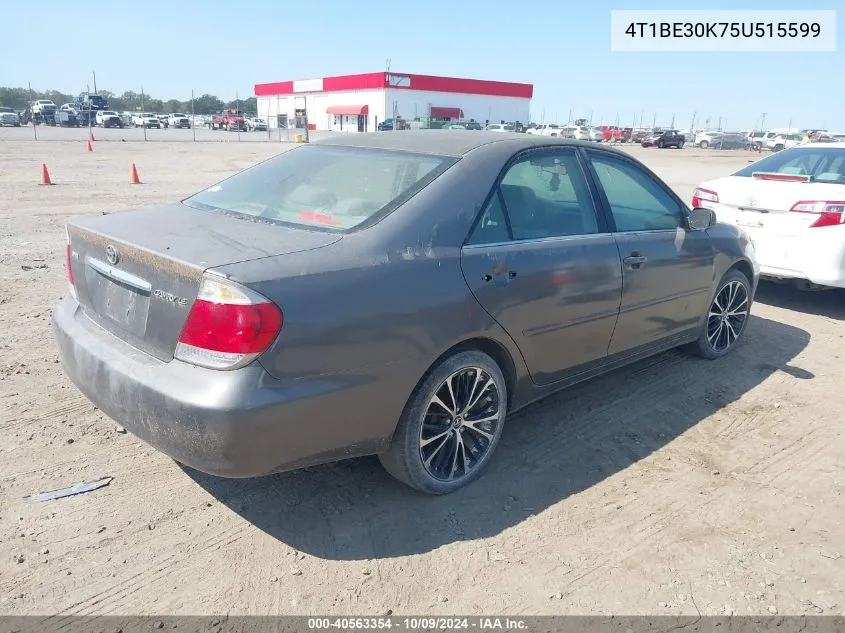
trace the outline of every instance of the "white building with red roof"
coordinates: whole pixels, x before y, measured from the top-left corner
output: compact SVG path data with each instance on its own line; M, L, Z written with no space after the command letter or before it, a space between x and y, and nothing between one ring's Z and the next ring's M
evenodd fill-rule
M381 72L259 84L255 85L258 116L266 118L271 127L283 127L302 126L302 118L306 113L310 129L355 132L376 131L379 125L396 120L430 122L432 127L440 127L444 121L474 121L480 124L507 122L528 122L533 88L532 84L399 73Z

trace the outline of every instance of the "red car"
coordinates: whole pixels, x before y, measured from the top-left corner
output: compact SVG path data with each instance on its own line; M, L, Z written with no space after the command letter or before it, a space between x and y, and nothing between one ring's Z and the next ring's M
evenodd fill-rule
M598 127L599 131L601 131L603 135L605 142L618 142L623 141L623 130L616 126L609 126L603 125Z

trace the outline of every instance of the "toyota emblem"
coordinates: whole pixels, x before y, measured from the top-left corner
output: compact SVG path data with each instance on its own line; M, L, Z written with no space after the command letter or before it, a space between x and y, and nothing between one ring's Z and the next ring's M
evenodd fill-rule
M116 265L118 262L120 257L118 252L114 246L108 245L106 248L106 255L108 262L112 265Z

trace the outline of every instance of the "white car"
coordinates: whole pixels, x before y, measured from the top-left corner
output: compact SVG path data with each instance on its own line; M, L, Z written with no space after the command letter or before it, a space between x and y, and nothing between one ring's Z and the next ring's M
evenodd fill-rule
M701 183L693 194L692 206L712 209L720 222L736 225L746 233L752 242L762 277L792 281L802 288L832 287L845 288L845 143L812 143L780 151L750 164L731 175Z
M506 132L514 132L514 126L510 124L488 124L485 128L485 130L495 132L505 133Z
M574 128L572 138L579 140L596 142L600 142L604 140L604 135L600 130L586 126L582 126Z
M151 113L140 113L132 117L132 123L134 127L158 128L159 129L161 128L161 124L157 116Z
M721 132L717 131L704 131L696 133L694 140L694 144L700 148L705 149L718 143L719 138L725 135Z
M530 128L525 132L528 134L554 137L563 136L562 126L555 124L542 124L536 127Z
M778 133L771 137L767 134L763 147L777 153L782 150L797 146L801 144L803 140L802 134L782 134Z
M248 117L245 122L248 130L253 131L267 131L268 127L266 122L263 118L255 117Z

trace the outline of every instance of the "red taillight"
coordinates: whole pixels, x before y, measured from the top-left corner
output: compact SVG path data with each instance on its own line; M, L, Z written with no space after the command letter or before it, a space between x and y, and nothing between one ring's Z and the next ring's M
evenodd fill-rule
M693 208L699 208L703 207L705 202L712 203L718 203L719 201L718 193L711 190L701 188L697 188L693 193L691 204Z
M74 285L74 277L72 267L72 248L69 242L66 246L66 260L67 276L69 284L72 286Z
M798 201L789 211L794 212L817 215L818 217L809 227L814 228L832 226L836 226L845 224L845 201Z
M259 294L225 280L205 278L198 296L189 313L180 336L175 354L176 358L194 364L215 369L234 369L246 365L266 350L279 334L283 324L283 314L277 306Z
M72 297L75 299L77 298L75 287L75 282L72 265L73 253L70 241L69 233L66 226L66 262L67 278L69 285L69 291Z

